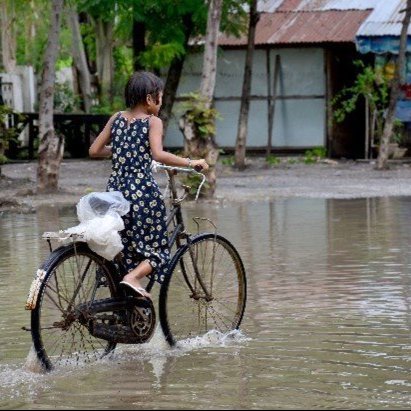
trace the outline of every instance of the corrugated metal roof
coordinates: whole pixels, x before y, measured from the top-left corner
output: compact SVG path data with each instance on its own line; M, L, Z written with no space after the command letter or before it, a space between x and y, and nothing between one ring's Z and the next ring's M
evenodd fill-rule
M399 36L401 31L402 21L404 17L404 13L400 13L406 6L406 0L394 0L386 1L380 0L375 8L359 29L357 36ZM411 25L407 33L411 36Z
M278 44L313 43L344 42L354 42L356 33L363 22L369 14L371 10L350 10L346 11L312 11L290 12L262 13L256 29L255 45ZM246 38L224 37L219 38L219 44L223 46L242 46L246 44Z
M258 10L262 12L291 11L314 11L337 10L360 10L373 9L379 2L388 0L258 0Z
M322 9L323 10L361 10L374 9L378 3L382 1L387 1L385 0L328 0Z

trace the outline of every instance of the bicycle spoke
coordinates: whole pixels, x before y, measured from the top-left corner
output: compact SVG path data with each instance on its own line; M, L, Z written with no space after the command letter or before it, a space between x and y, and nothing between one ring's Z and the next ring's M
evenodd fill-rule
M176 262L173 271L165 289L167 292L161 293L160 304L166 298L165 318L160 317L164 333L170 343L215 329L224 332L237 328L241 321L245 305L245 275L240 258L237 253L227 241L218 236L207 234L202 238L197 237L188 250L180 256L180 260ZM184 261L185 271L187 278L186 280L180 268L180 261ZM188 280L194 290L194 294L188 286L187 281Z
M37 352L41 360L47 367L59 364L69 364L95 361L113 349L115 344L93 337L84 322L88 315L88 308L99 298L108 298L113 296L113 287L110 274L90 250L84 251L85 246L78 246L77 252L68 253L61 261L57 261L46 278L46 283L40 296L36 312L39 319L37 327L39 338L35 338L35 344ZM100 286L100 274L107 279L104 286ZM76 314L76 306L81 310L81 315Z

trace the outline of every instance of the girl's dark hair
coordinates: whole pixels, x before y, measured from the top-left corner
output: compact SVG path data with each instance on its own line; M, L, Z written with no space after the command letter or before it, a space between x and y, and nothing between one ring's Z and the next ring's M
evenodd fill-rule
M131 76L126 85L125 90L125 103L128 108L132 108L139 104L146 102L146 98L148 94L152 95L158 105L159 92L163 91L164 85L163 81L153 73L144 71L137 71Z

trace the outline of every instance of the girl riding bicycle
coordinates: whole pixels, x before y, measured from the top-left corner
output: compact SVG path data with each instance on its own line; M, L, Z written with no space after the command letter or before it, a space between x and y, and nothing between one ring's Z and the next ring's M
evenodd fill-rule
M153 272L156 280L161 283L166 275L170 252L168 248L166 217L166 210L162 195L150 169L152 160L171 166L192 167L200 166L204 170L209 169L205 159L195 160L178 156L163 150L163 124L158 115L162 103L163 83L161 79L149 72L140 71L133 74L125 87L125 102L128 109L114 114L89 149L89 156L94 157L105 157L112 156L112 172L107 185L107 191L120 191L131 204L130 212L124 218L125 229L121 233L123 245L124 262L128 272L121 284L146 297L151 297L142 286L140 280Z

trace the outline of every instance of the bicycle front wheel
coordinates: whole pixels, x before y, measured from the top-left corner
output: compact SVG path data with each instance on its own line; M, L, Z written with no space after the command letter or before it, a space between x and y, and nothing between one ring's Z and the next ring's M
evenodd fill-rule
M174 345L178 341L202 335L211 330L215 330L224 333L238 328L242 320L246 303L246 273L240 256L235 248L228 240L221 236L213 233L204 233L192 238L189 243L178 249L170 265L170 274L165 280L160 290L159 309L161 326L166 339L170 345Z
M75 243L70 245L61 247L55 250L43 265L44 278L40 287L35 307L32 311L31 319L33 344L39 360L45 369L49 370L58 365L75 365L92 362L102 357L114 349L116 344L105 341L94 337L89 333L87 321L87 308L95 301L116 296L116 287L112 277L113 265L92 252L85 243Z

